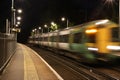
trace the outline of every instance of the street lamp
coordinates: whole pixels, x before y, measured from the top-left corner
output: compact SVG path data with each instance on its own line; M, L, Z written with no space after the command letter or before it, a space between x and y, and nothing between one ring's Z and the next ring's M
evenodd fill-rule
M11 30L15 30L16 29L12 29L16 27L16 9L14 7L14 0L12 0L11 11ZM22 13L22 11L23 10L19 9L18 8L17 13ZM21 20L21 17L17 17L17 20ZM17 27L18 25L19 24L21 23L17 23Z
M69 23L68 19L67 19L64 17L61 18L62 21L66 21L67 23L66 27L67 26L68 29Z
M44 27L47 28L47 25L45 23Z
M65 21L65 18L63 17L60 19L63 21Z
M14 28L16 23L15 22L15 11L16 11L14 7L14 0L12 0L11 11L12 12L11 17L11 28L13 31L13 27Z
M54 25L56 23L52 22L51 21L51 25Z
M41 30L41 27L39 27L39 30Z
M18 9L17 11L18 13L22 13L22 9Z
M18 24L16 24L16 27L18 27Z
M61 18L62 21L66 21L67 23L66 25L68 29L69 25L69 20L64 17Z
M49 33L49 28L45 23L44 27L47 28L47 29Z
M34 31L36 37L37 34L37 29L35 27Z
M20 25L20 22L18 20L17 24Z
M20 20L23 19L19 16L18 15L17 20Z
M40 35L40 31L41 29L41 34L43 34L43 29L40 27L38 27L39 33Z

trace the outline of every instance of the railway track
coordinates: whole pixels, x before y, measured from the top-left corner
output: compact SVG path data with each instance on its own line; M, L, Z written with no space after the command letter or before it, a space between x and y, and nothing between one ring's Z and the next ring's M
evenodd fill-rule
M68 61L68 58L62 57L62 58L61 62L63 60L67 60L67 63L72 64L71 63L72 61L73 64L71 65L74 65L77 69L78 70L83 71L81 70L85 70L82 72L88 71L86 73L94 77L98 80L98 79L102 79L105 80L103 79L108 80L119 80L120 78L120 77L113 77L112 75L108 75L106 71L106 74L104 73L105 71L104 72L100 72L104 70L104 68L103 68L100 70L94 68L89 66L84 65L79 62L77 62L73 60L69 59ZM105 67L106 70L111 71L110 69L106 69ZM114 73L114 74L118 74L116 73L118 72ZM90 79L90 78L89 77L89 79ZM69 63L69 62L70 62L70 63Z
M116 68L117 67L113 67L112 69L118 72L120 72L120 67Z
M44 51L44 50L33 47L32 48L42 56L53 68L55 68L54 65L56 64L62 65L64 69L66 69L67 72L68 70L73 73L73 76L74 74L77 78L75 79L83 80L81 79L88 80L119 80L119 77L116 77L106 73L107 72L103 72L103 70L106 68L103 68L99 69L101 68L96 68L84 65L85 64L82 64L79 62L73 59L71 59L67 57L57 54L56 54L52 52L47 53L49 52L48 51ZM69 80L68 78L72 77L68 75L70 74L67 75L66 73L66 75L70 77L66 78L65 79L65 80ZM44 52L44 55L40 53L41 51ZM54 64L52 63L52 64L48 62L55 62L54 63ZM58 72L60 75L59 71L60 70L55 70L58 71ZM62 76L62 73L61 76L63 77L65 76ZM74 80L74 78L72 79ZM52 61L49 61L50 60Z

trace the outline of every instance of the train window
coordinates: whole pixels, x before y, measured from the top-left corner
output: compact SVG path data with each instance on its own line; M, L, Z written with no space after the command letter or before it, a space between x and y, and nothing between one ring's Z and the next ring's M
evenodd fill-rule
M82 33L75 33L74 36L74 43L81 43L82 39Z
M64 42L68 42L69 35L68 37L68 35L64 35Z
M38 38L34 38L35 41L38 41Z
M39 38L36 38L36 41L39 41Z
M60 35L59 38L59 42L62 42L62 35Z
M40 37L40 41L43 41L44 39L44 37Z
M60 35L59 38L60 43L61 42L66 42L64 43L68 42L69 35Z
M50 42L53 42L53 36L50 36Z
M44 37L44 41L48 41L48 37Z
M42 41L44 41L44 37L42 37Z
M114 42L115 41L119 41L119 28L117 27L113 28L112 29L112 41Z
M88 38L87 42L91 43L95 43L96 35L97 34L87 34L87 38Z
M42 41L42 37L41 38L40 36L39 41Z
M53 42L54 42L58 41L56 40L56 36L51 37L53 38Z
M57 36L51 36L50 39L51 42L57 42Z

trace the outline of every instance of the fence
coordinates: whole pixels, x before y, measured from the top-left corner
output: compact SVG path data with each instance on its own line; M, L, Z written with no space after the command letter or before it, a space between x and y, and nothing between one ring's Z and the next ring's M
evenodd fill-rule
M15 53L17 40L16 41L17 37L16 39L16 34L8 34L0 33L0 74L4 68L7 64L13 54Z

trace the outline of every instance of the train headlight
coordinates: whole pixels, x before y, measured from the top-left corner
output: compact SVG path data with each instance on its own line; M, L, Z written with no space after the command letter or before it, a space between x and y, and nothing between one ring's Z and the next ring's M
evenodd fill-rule
M108 44L107 49L112 50L120 50L120 46L115 46L109 45Z
M98 48L88 47L88 50L93 51L98 51Z
M97 31L97 29L89 29L85 31L88 35L89 34L96 33Z

